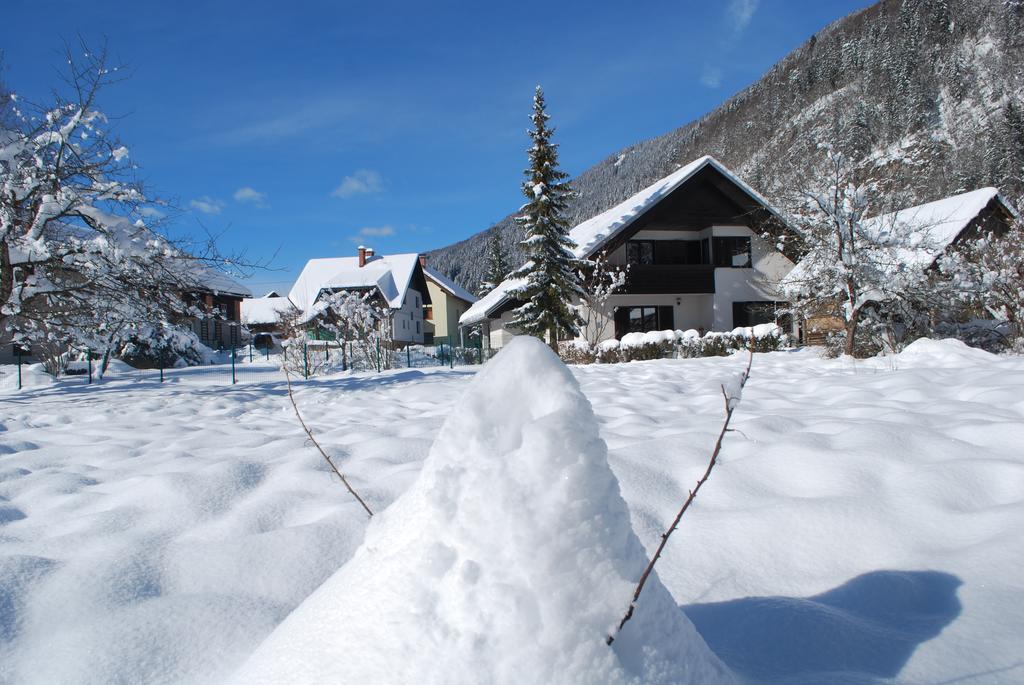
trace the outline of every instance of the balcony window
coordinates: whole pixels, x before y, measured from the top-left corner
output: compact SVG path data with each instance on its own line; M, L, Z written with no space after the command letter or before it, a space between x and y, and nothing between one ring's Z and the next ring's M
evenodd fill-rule
M645 265L654 264L654 245L653 241L629 241L626 246L627 250L627 263L631 265Z
M712 244L714 263L715 267L747 268L751 267L751 239L747 237L715 237Z

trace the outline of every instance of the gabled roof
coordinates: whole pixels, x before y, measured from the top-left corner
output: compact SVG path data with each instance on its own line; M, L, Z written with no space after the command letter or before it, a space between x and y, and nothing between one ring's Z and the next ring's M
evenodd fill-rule
M256 298L246 298L241 301L241 323L248 325L275 324L280 322L282 315L295 309L293 305L288 298L275 295Z
M419 255L415 252L395 255L380 255L367 258L365 266L360 267L358 257L344 257L313 259L308 261L289 293L289 298L298 309L308 315L322 290L358 289L377 288L392 310L401 308L418 264Z
M432 281L442 289L446 291L453 296L470 303L476 302L479 299L474 295L451 280L439 273L427 267L423 267L423 271L426 278Z
M610 209L581 223L571 230L570 237L578 246L574 251L577 257L588 258L600 250L603 245L627 228L637 219L706 167L711 167L727 178L753 200L764 207L784 226L789 225L764 198L713 157L706 155L693 161L647 187Z
M898 250L902 259L907 264L930 265L969 225L996 198L1012 216L1017 213L995 187L986 187L864 220L864 229L883 240L890 239L896 244L906 246Z
M577 225L570 231L569 237L577 245L573 252L579 258L589 258L601 250L604 245L624 231L639 218L702 170L710 166L725 177L754 201L763 207L784 226L790 226L764 198L713 157L706 155L693 161L652 184L611 208ZM490 313L511 299L511 294L524 283L507 279L475 304L460 318L460 325L471 325L487 319Z

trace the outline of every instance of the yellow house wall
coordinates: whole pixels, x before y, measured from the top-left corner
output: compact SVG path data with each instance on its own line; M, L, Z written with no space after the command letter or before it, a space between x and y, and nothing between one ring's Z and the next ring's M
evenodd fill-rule
M454 335L454 341L458 341L459 337L458 322L459 317L470 307L469 303L454 297L431 280L427 279L427 284L432 306L434 332L435 338L447 338Z

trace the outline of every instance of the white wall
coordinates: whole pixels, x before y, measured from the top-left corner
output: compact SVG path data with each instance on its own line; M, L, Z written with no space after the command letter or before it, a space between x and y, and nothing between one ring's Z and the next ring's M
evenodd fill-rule
M733 329L732 306L734 302L759 301L777 301L782 298L773 288L773 284L779 280L795 265L766 241L753 233L749 228L736 226L722 227L715 226L713 230L715 236L751 236L751 268L716 268L714 272L715 281L714 314L711 330L726 331Z
M396 342L422 344L424 340L424 324L422 304L422 297L418 290L410 288L407 292L401 308L393 311L393 338ZM417 323L420 325L417 333Z

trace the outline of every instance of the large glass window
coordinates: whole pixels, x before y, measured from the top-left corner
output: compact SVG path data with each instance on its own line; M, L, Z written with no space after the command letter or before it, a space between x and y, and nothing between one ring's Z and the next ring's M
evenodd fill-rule
M616 338L620 338L627 333L674 329L674 314L672 306L636 306L634 307L617 307L614 316Z
M628 320L628 332L645 332L657 329L657 307L634 307L629 309Z
M751 266L751 239L747 237L715 237L712 244L713 249L714 265L720 267L747 268Z

